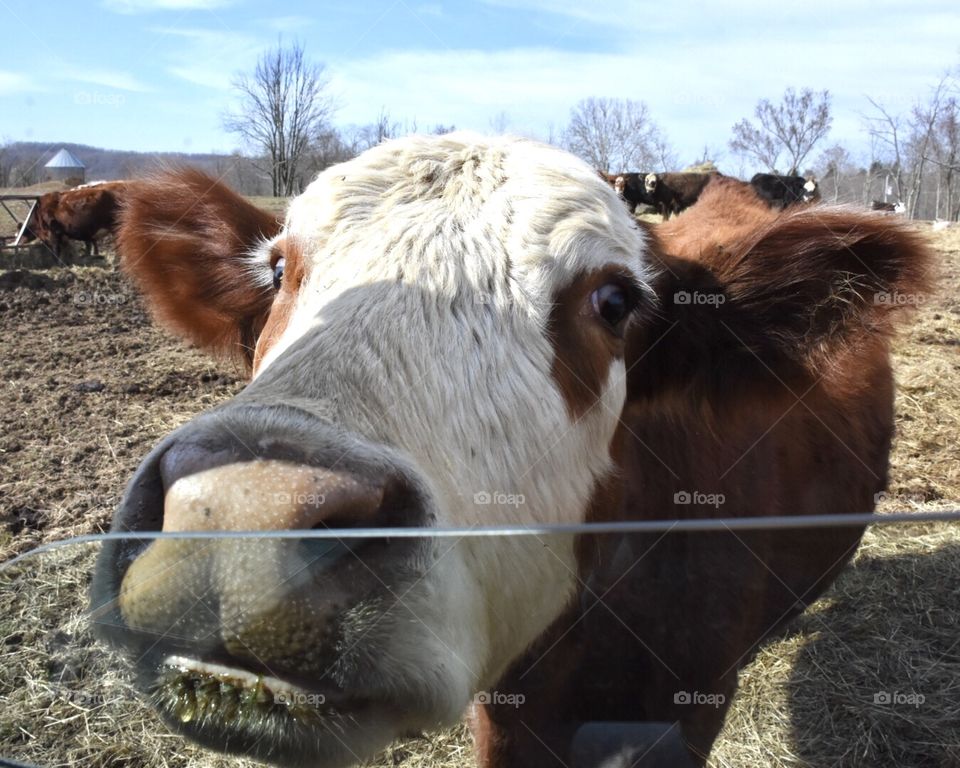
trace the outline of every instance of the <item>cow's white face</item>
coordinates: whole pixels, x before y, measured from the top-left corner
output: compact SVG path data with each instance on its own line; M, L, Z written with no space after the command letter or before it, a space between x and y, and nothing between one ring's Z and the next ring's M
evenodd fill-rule
M296 250L298 284L281 288L297 294L287 323L258 360L256 375L294 375L285 356L293 348L310 363L308 393L323 405L327 418L377 444L396 446L428 483L439 526L582 522L594 486L612 469L609 448L625 399L625 371L618 340L593 310L612 288L625 290L635 302L648 280L643 236L592 169L562 151L525 141L486 141L455 134L441 139L416 138L387 144L322 174L290 207L283 233L261 249L262 281L271 279L278 256ZM572 551L552 551L530 541L504 542L518 551L508 553L460 545L433 577L464 586L436 608L437 633L467 626L476 646L462 663L444 661L458 675L460 694L494 682L506 663L530 643L571 596L576 568ZM597 357L603 367L595 401L572 403L557 378L584 377L563 355ZM449 655L426 635L417 639L427 659ZM580 327L573 336L558 324L559 313ZM447 716L457 717L464 701L454 701ZM463 648L464 638L449 638L450 645Z
M644 181L645 189L648 194L653 192L657 186L658 180L656 173L650 173L645 176Z
M389 464L417 489L422 523L441 527L583 522L592 494L613 472L610 448L625 399L624 335L635 307L648 299L647 242L611 188L588 166L560 150L526 141L454 134L441 137L414 137L385 144L325 172L291 205L282 232L255 252L248 275L267 289L282 272L274 304L257 346L254 381L237 401L298 408L303 432L348 435L342 449L364 465ZM346 597L338 622L361 640L336 662L338 688L360 691L365 707L335 740L321 729L297 743L272 747L283 761L310 750L319 764L341 764L366 755L400 733L457 720L475 692L495 683L506 667L563 611L575 592L577 564L571 540L467 539L452 548L442 540L417 553L416 578L406 581L403 606L365 634ZM292 487L335 494L348 481L366 489L370 477L303 480L304 469L283 461L218 463L193 474L169 470L163 526L189 529L196 509L228 528L272 527L261 520L304 520L275 500ZM123 578L124 589L138 598L120 609L127 624L139 622L154 598L136 590L176 555L146 551ZM175 666L190 674L208 671L207 660L178 651ZM258 502L233 505L224 489L247 487ZM370 494L353 493L350 503L362 508ZM304 672L298 686L323 685Z

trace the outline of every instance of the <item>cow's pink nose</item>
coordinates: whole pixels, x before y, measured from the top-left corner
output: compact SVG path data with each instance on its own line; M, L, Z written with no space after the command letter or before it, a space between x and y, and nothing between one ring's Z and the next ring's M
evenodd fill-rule
M340 528L373 527L384 524L379 518L385 496L385 485L375 485L348 472L313 467L284 461L260 459L210 468L178 479L165 491L163 531L238 530L255 531L309 529L319 527Z
M164 489L162 531L249 531L373 527L391 525L389 503L396 485L388 475L370 479L343 469L310 466L286 457L259 458L244 461L223 451L209 451L197 445L174 445L161 459L160 472Z

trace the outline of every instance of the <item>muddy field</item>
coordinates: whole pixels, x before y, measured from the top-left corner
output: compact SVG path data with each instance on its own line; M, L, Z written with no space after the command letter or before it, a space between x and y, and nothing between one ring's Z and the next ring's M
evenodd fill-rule
M143 456L159 438L201 411L232 396L242 387L241 372L188 348L154 326L127 280L104 265L0 272L0 562L44 542L106 530L124 484ZM743 685L713 759L714 765L863 765L960 766L960 528L929 524L869 531L855 563L822 601L743 672ZM229 764L164 736L149 712L132 709L130 695L109 669L70 679L82 690L100 692L82 701L59 693L63 666L51 665L53 639L86 648L76 617L82 610L89 550L77 550L63 560L51 557L29 577L44 599L33 600L7 587L25 583L0 573L0 755L44 764L206 766ZM957 508L960 486L960 232L956 229L932 235L942 259L937 296L925 297L915 318L897 342L898 418L889 493L880 511ZM416 766L471 765L468 737L460 730L389 751L378 764ZM902 710L876 703L875 694L887 690L923 692L926 704ZM73 663L94 665L98 662L77 650Z

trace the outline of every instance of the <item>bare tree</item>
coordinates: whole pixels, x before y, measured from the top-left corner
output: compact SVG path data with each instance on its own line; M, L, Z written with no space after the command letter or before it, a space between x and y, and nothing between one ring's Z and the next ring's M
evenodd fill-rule
M942 218L956 220L960 214L960 151L960 100L951 95L941 107L933 138L932 152L928 158L938 169L936 216L941 219L941 203L944 214Z
M6 187L10 186L12 166L12 158L9 149L9 142L5 140L4 144L0 144L0 187Z
M331 127L318 134L314 139L302 165L303 175L300 185L305 186L315 176L330 166L350 159L357 154L356 144L347 141L338 129Z
M826 90L816 93L810 89L802 89L799 94L792 88L787 88L779 105L764 98L758 102L754 111L755 123L745 118L733 126L733 137L729 143L731 150L740 156L751 158L772 172L776 172L780 155L785 153L789 162L788 173L795 174L811 151L829 132L832 122L830 107L830 94Z
M671 150L650 116L645 103L627 99L591 98L580 101L571 112L571 118L563 136L563 145L599 170L607 172L620 171L665 169L664 163L673 162Z
M501 110L494 115L488 122L491 133L502 135L507 133L510 123L509 117L505 111Z
M910 122L911 132L908 145L913 160L910 177L910 189L908 195L908 211L911 218L917 218L921 191L924 179L929 152L934 141L934 134L939 119L944 93L945 77L935 87L928 104L916 104L912 111Z
M836 144L822 152L817 165L817 173L820 187L826 189L832 187L832 202L838 202L840 195L841 183L844 178L853 174L851 154L842 145Z
M302 45L296 44L289 48L277 47L262 55L252 76L238 75L232 83L241 95L240 111L223 116L226 129L241 136L243 142L267 159L268 166L264 170L270 175L273 196L291 196L301 176L299 166L308 152L312 141L325 129L334 110L333 102L327 91L328 82L323 66L306 60Z
M700 166L711 166L716 170L718 167L717 162L723 158L724 152L722 148L717 146L711 146L705 143L699 156L691 163L689 167Z
M944 75L932 89L927 101L918 101L906 115L893 113L880 103L868 97L875 114L863 116L870 136L886 149L890 175L895 179L897 198L905 203L908 215L913 218L923 215L937 215L943 175L938 173L936 193L939 199L933 204L929 204L929 170L931 166L942 170L938 136L941 124L949 131L949 119L944 123L944 113L948 118L953 99L947 97L951 83L950 75Z
M18 187L32 186L41 180L38 168L38 162L22 159L13 164L10 171L11 181L11 186Z
M400 123L392 119L388 111L382 107L375 123L364 125L354 130L353 143L356 152L360 152L375 146L386 140L398 137L406 132ZM417 130L414 123L414 130Z
M655 130L651 139L651 148L655 161L654 165L659 170L665 171L672 168L676 168L678 164L678 158L672 147L663 135L657 130Z
M878 114L862 116L876 148L886 147L889 159L887 166L896 186L895 192L898 202L902 199L904 189L902 139L903 129L901 116L893 113L881 103L867 96L867 100ZM890 185L885 181L884 201L887 195L886 190Z

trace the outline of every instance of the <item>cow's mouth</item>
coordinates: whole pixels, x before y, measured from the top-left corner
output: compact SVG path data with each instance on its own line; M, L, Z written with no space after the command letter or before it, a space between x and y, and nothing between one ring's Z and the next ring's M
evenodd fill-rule
M179 731L206 746L283 765L299 765L310 759L324 765L342 764L343 760L333 753L352 752L348 732L356 728L359 720L366 719L376 707L369 699L351 696L332 688L322 691L304 687L275 677L180 656L168 656L159 667L153 683L148 686L150 698L160 715ZM323 741L334 742L324 749L320 746Z
M167 658L161 667L152 697L159 710L183 723L232 725L263 720L278 722L288 719L305 724L316 724L325 719L340 717L346 710L355 711L366 703L361 699L353 699L337 693L312 691L271 676L257 675L244 670L173 656Z

